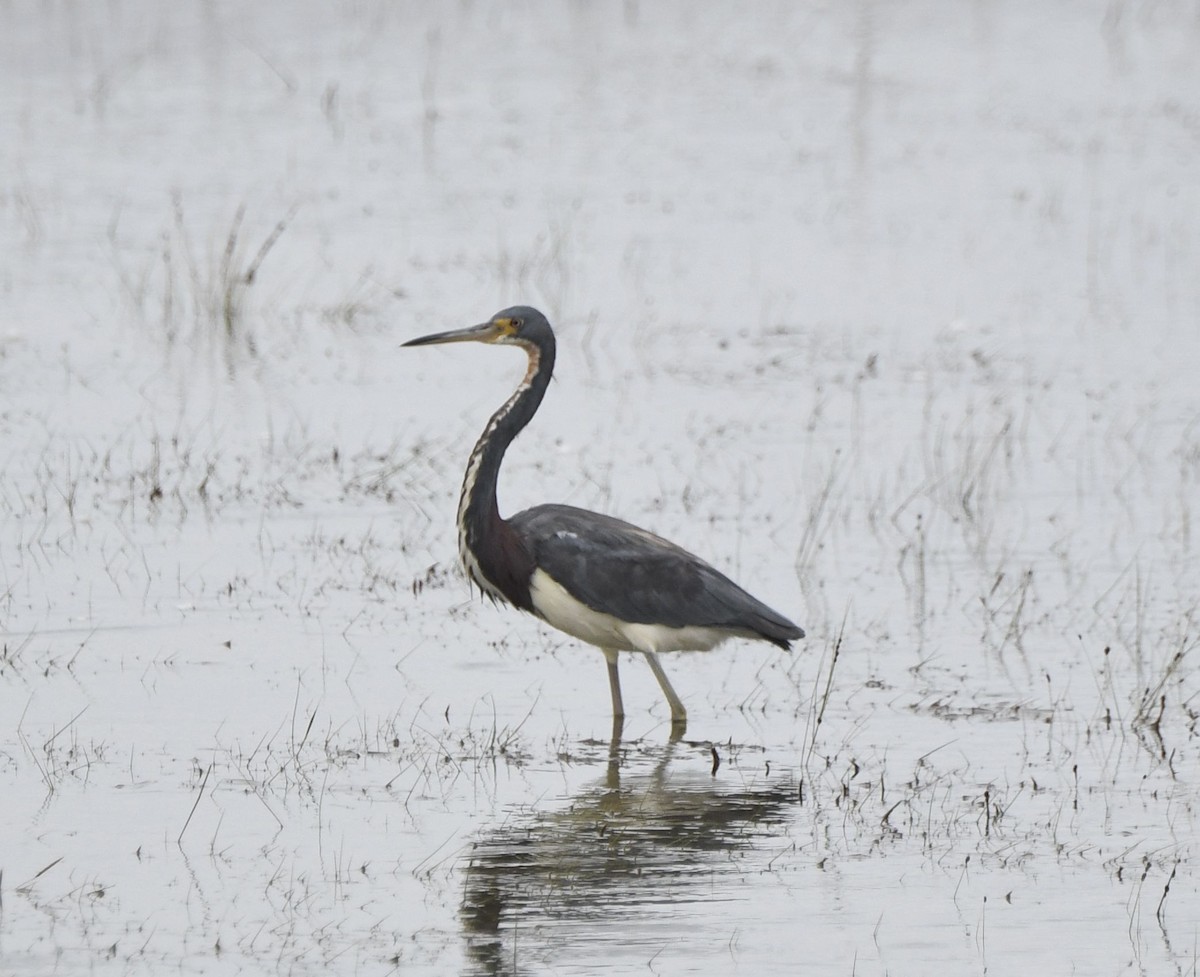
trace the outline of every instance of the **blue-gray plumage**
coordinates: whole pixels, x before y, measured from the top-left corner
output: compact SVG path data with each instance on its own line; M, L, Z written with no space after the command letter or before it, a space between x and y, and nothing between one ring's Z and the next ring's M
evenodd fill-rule
M768 640L786 649L790 640L801 636L794 624L759 601L701 559L669 541L616 518L566 505L544 504L511 517L510 524L531 547L535 564L587 606L633 623L662 625L669 628L712 627Z
M565 505L539 505L505 520L499 514L495 490L505 449L536 412L552 374L556 350L554 334L545 317L533 308L518 306L501 311L484 324L409 341L406 346L473 341L522 346L530 363L522 383L489 421L468 462L458 509L459 553L469 579L494 600L504 600L601 649L607 660L615 726L619 728L624 714L617 663L618 651L642 651L671 706L673 724L679 732L686 723L686 711L657 659L658 651L707 650L731 636L762 639L787 649L790 641L804 636L802 629L752 596L701 559L669 541L613 517Z

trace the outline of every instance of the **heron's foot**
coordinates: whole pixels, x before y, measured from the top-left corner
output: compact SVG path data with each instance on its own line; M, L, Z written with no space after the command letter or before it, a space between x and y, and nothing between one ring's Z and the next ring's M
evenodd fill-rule
M680 741L686 732L687 724L687 716L685 711L683 713L672 716L671 727L669 742L673 743Z

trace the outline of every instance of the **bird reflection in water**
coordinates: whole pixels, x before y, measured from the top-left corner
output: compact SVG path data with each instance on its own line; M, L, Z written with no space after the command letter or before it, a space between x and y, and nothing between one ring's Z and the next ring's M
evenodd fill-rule
M470 974L519 974L526 965L540 967L559 952L597 939L592 923L600 925L600 941L630 938L619 921L636 916L643 923L660 911L664 922L673 921L685 905L721 902L733 898L744 873L763 868L746 862L784 832L799 798L797 783L780 774L757 783L696 772L674 774L667 768L681 744L676 741L647 749L645 762L619 755L620 743L609 744L606 776L580 791L564 809L520 812L509 822L485 831L468 852L461 915ZM629 776L641 762L653 767L646 773Z

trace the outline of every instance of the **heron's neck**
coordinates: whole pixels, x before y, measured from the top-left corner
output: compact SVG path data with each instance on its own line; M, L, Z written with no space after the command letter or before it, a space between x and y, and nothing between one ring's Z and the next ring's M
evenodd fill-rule
M522 607L529 603L527 573L522 580L521 564L528 561L532 572L531 559L499 513L496 491L500 467L506 450L514 438L531 421L544 396L554 367L555 349L552 341L548 344L524 346L530 361L525 377L507 401L493 414L471 453L464 478L458 512L459 546L461 558L469 577L485 592L495 598L502 598Z

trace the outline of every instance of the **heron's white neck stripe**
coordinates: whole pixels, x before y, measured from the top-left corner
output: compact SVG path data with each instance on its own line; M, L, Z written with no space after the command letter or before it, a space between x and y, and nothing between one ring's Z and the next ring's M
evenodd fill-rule
M497 428L531 386L540 364L540 351L533 344L516 340L516 344L525 349L529 361L525 377L503 405L493 414L472 450L465 472L457 514L460 559L469 580L473 581L482 591L495 599L505 599L502 594L483 574L468 536L467 515L474 493L483 457Z

